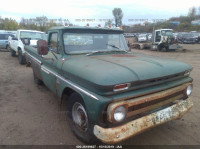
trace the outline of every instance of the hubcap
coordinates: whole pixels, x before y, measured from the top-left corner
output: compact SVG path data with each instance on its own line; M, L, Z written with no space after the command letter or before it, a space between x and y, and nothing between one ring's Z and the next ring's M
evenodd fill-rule
M80 128L81 128L82 131L87 131L88 125L88 121L87 114L84 107L79 103L78 102L74 103L74 104L72 108L72 114L73 122Z

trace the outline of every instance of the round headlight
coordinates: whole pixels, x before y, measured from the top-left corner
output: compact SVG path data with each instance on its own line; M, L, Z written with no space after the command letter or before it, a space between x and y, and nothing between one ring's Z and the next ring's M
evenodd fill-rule
M187 96L191 95L192 91L192 85L189 85L186 90L186 92Z
M126 116L126 108L124 106L120 106L116 108L114 112L114 120L118 122L122 121Z

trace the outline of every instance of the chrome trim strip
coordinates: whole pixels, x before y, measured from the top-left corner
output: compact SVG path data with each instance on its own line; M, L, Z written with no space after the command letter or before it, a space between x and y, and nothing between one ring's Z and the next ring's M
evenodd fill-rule
M96 100L100 100L98 98L90 93L79 87L73 84L71 81L67 80L61 76L59 75L58 75L50 70L43 66L41 66L41 69L45 72L49 74L51 73L52 74L56 77L68 84L72 86L78 90L82 92Z
M41 71L42 69L45 73L50 74L50 72L44 68L42 67L41 66Z
M25 54L26 54L34 60L41 65L43 63L41 61L34 57L26 51Z

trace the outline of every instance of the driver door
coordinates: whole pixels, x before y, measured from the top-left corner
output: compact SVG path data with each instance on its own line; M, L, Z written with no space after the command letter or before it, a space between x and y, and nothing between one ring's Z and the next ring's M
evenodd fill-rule
M62 56L59 51L58 48L59 47L58 32L52 32L54 33L50 33L48 47L49 45L49 51L47 55L43 56L42 61L42 63L41 72L44 84L53 92L56 94L57 93L56 84L57 75L59 75L61 69L59 67L58 63Z
M160 31L156 31L155 42L155 43L159 43L161 40L161 32Z

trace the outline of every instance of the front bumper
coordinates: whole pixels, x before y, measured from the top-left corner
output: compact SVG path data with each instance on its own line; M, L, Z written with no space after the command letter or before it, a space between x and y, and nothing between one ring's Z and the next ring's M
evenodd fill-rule
M113 144L124 140L130 137L138 134L148 129L159 125L169 121L172 120L182 117L193 105L193 103L189 97L187 100L183 100L169 107L165 108L161 110L142 117L132 121L120 126L113 128L103 128L97 125L94 126L94 135L100 140L105 143Z

